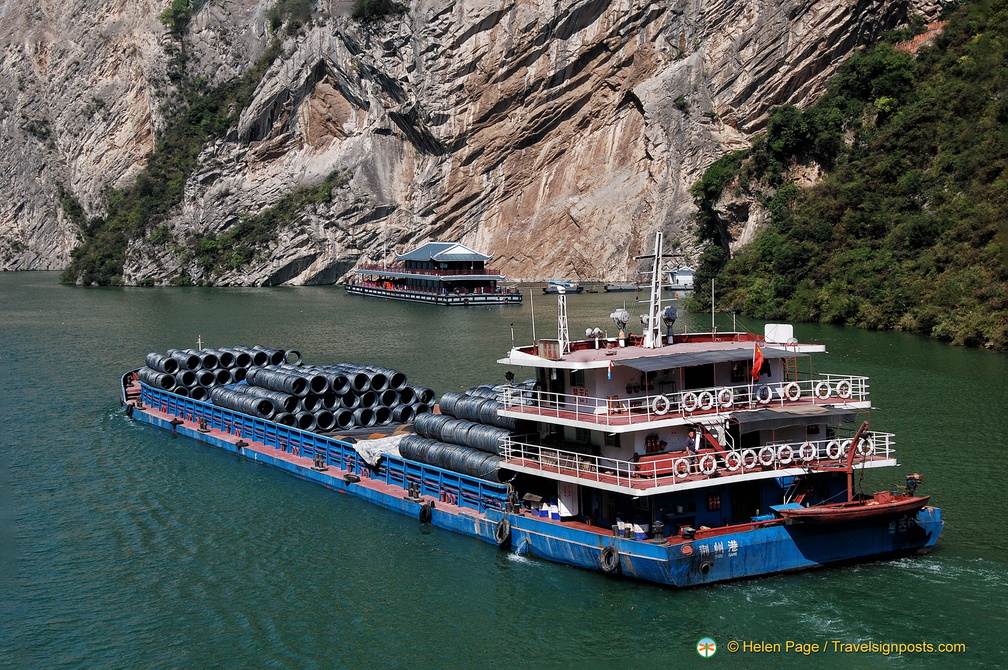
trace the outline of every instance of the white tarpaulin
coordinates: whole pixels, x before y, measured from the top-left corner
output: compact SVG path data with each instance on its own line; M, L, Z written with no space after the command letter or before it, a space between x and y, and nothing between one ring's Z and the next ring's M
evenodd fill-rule
M353 447L369 465L376 466L382 455L387 454L397 457L401 457L397 446L406 434L400 434L381 438L365 440L360 440L353 444Z

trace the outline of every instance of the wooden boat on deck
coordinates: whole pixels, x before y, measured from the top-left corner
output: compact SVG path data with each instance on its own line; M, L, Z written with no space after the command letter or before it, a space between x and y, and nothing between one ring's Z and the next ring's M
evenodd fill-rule
M777 513L788 521L793 522L823 524L834 524L915 514L926 506L931 496L914 496L906 494L893 494L889 492L879 492L867 499L848 502L801 507L782 506L776 509Z

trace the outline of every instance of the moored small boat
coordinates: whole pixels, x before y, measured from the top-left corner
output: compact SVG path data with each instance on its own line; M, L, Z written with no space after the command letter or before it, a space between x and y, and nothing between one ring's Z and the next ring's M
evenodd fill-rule
M871 498L846 502L818 505L806 507L798 506L780 506L773 508L781 517L793 522L827 524L855 522L871 519L889 518L915 514L926 506L931 496L894 495L888 492L877 492Z

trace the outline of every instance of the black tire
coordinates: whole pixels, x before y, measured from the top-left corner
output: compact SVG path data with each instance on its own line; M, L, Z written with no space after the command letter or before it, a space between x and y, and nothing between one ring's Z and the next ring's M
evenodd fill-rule
M601 566L604 572L608 574L612 574L618 569L620 561L617 549L613 546L609 545L602 550L601 557Z
M511 530L510 523L507 518L502 518L497 524L494 530L494 538L499 547L504 547L510 544L511 536Z
M419 515L419 519L421 523L427 524L431 522L432 518L432 510L429 503L424 503L420 508Z

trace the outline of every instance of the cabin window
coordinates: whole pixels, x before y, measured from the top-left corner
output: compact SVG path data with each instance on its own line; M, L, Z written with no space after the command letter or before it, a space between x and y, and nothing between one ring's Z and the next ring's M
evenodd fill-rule
M578 442L587 444L591 442L591 434L589 430L581 427L575 427L575 440Z
M585 387L585 375L584 370L570 370L570 386Z
M620 438L619 434L609 433L605 433L605 445L611 447L620 448Z
M709 388L715 386L714 365L701 365L684 368L684 389Z
M745 383L750 380L748 378L751 370L751 364L748 365L743 362L736 362L732 364L731 373L731 383L736 384Z

